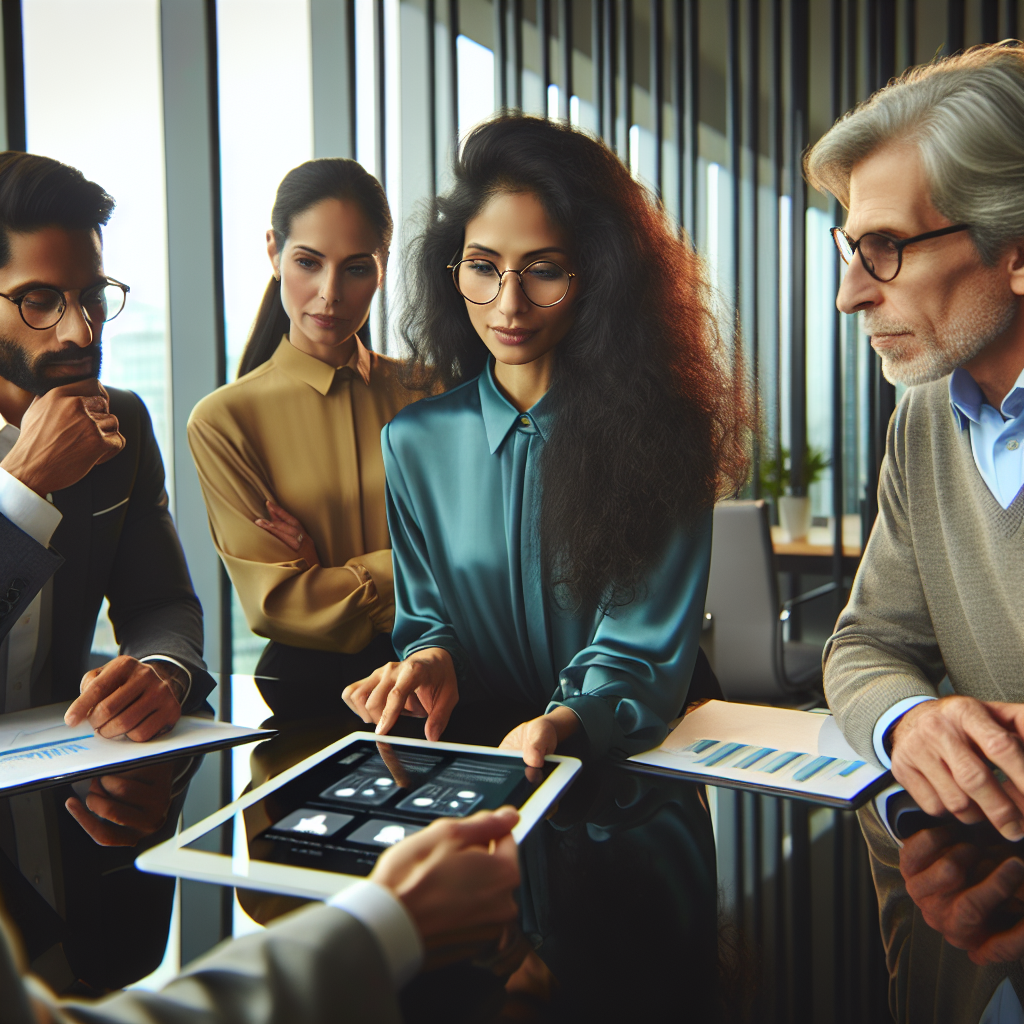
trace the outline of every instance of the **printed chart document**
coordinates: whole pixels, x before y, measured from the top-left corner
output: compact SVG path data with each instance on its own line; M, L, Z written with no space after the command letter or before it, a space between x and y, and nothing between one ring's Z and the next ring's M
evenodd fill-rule
M844 808L857 808L892 780L889 771L864 760L847 744L832 715L711 700L688 714L659 747L628 759L639 770L667 771L712 785L748 790Z
M125 738L106 739L96 735L87 721L73 728L65 725L63 717L71 702L64 702L0 716L0 797L127 769L142 763L151 763L255 741L273 735L273 730L252 729L194 716L183 716L168 734L141 744Z

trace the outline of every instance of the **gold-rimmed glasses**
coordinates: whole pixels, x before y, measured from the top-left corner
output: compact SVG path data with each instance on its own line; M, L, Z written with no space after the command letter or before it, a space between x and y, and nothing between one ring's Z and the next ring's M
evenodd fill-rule
M543 308L556 305L565 298L575 274L567 271L555 262L548 260L536 260L520 270L501 270L490 260L472 256L447 265L457 290L467 301L479 305L488 304L497 298L505 275L511 273L518 277L523 293L532 304Z

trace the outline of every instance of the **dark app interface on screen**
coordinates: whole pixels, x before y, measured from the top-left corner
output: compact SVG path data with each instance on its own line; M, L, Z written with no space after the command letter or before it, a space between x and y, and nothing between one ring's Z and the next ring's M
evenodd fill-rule
M367 875L381 852L441 817L463 817L482 809L494 809L507 804L520 808L555 766L547 765L530 781L520 756L487 756L360 741L338 752L267 797L262 808L274 824L249 839L249 858L350 874Z

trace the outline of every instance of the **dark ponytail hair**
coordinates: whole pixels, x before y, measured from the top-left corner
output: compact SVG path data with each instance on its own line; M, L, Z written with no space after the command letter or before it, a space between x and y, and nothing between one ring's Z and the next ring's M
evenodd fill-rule
M288 172L278 187L271 215L271 225L280 253L289 235L294 218L327 198L355 203L378 233L382 250L388 250L392 236L393 224L386 196L380 183L355 160L341 158L324 158L305 162ZM289 330L289 319L280 299L280 281L273 276L266 289L239 364L238 377L242 376L266 362L274 353L282 337ZM365 345L371 346L368 322L357 333Z

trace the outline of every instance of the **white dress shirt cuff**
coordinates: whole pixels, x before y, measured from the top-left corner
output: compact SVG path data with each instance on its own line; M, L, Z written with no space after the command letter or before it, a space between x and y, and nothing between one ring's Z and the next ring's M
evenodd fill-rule
M891 769L891 759L883 744L886 733L896 721L912 708L925 701L938 699L934 697L920 695L903 699L888 709L876 722L872 736L873 746L876 756L884 768Z
M423 945L416 927L402 903L385 888L370 880L361 880L345 889L327 901L328 905L338 907L355 917L373 934L381 949L396 988L400 988L415 976L423 960Z
M0 513L44 547L48 547L53 534L62 519L62 513L53 505L4 469L0 468Z
M192 680L192 675L188 668L172 657L160 654L154 654L139 659L141 663L156 661L163 661L174 665L184 672L188 682L185 690L179 702L182 706L186 701L191 690Z

